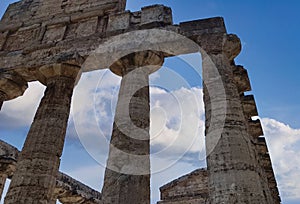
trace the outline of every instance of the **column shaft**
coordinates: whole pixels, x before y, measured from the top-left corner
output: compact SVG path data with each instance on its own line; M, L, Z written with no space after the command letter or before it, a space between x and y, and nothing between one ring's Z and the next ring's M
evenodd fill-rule
M105 174L105 178L103 190L103 199L106 204L120 204L137 203L150 204L150 146L149 142L150 138L149 131L150 120L149 89L149 82L148 75L141 70L139 71L134 71L136 74L129 74L123 77L121 84L112 135L110 149L109 157ZM129 109L129 118L126 113Z
M209 175L209 184L210 200L211 204L228 203L241 203L262 204L267 203L260 181L259 170L254 150L247 132L244 115L237 88L233 80L233 75L230 60L223 54L212 54L203 57L204 100L206 115L206 138L207 160Z
M5 204L25 204L42 203L53 204L57 202L53 195L56 183L56 176L59 168L60 160L63 148L68 119L70 110L71 98L73 91L74 83L74 79L61 76L56 76L47 80L47 88L42 99L28 134L17 164L17 169L12 179L8 193L5 199Z
M150 204L150 136L149 132L150 120L149 82L149 74L160 68L164 60L163 54L150 51L144 51L130 54L122 58L113 64L110 68L114 73L122 76L120 91L115 115L109 155L105 175L104 184L102 192L104 204L126 204L130 203L135 204L139 203Z

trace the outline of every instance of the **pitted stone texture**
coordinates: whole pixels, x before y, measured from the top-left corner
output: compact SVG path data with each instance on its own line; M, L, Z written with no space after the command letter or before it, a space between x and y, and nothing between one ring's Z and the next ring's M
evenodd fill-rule
M281 201L277 184L273 170L272 164L268 149L267 144L265 138L261 137L259 137L255 145L257 150L260 163L264 171L263 177L264 175L265 177L264 179L267 179L267 187L270 188L272 198L274 199L274 204L279 204L282 202ZM262 179L263 182L263 178Z
M69 176L62 173L59 173L57 177L55 192L55 196L61 203L66 204L83 204L81 203L88 204L86 203L95 204L102 204L101 197L101 193L100 193L81 183L77 181Z
M238 91L241 96L241 102L246 123L246 126L250 141L251 141L251 146L255 153L255 157L258 162L257 168L259 172L260 178L260 182L263 189L264 194L268 202L269 203L280 204L280 199L275 178L272 167L270 157L268 161L267 159L268 165L266 170L265 160L266 153L261 154L260 151L263 149L267 149L266 143L260 143L259 141L263 139L263 132L260 120L253 120L252 117L258 115L258 113L253 95L245 95L244 92L246 91L250 91L251 87L247 71L246 69L239 65L233 65L234 80L236 84ZM270 171L273 174L269 174ZM262 148L263 144L265 146Z
M97 10L102 10L102 12L112 13L113 12L119 12L125 9L126 0L113 0L115 1L107 0L88 0L84 1L80 0L54 0L50 1L42 0L23 0L10 5L2 20L3 24L8 25L16 23L20 24L21 23L28 24L31 22L44 22L50 19L54 19L57 17L69 16L77 14L81 14L84 12L89 12Z
M153 24L157 26L168 25L173 25L172 12L171 8L167 7L163 5L153 5L151 6L144 7L142 8L141 19L141 25L146 26L153 25Z
M3 101L10 100L11 100L20 96L23 95L23 94L28 87L27 83L21 76L16 73L12 72L0 72L0 102L1 106L2 106Z
M153 69L154 64L156 69L162 65L163 61L159 54L150 51L139 53L134 53L122 58L111 67L115 73L121 74L122 78L112 134L109 154L102 193L103 195L103 202L106 204L118 204L139 203L150 204L150 138L149 129L150 121L149 86L149 75Z
M234 82L233 72L231 66L234 57L238 54L240 47L240 42L234 37L228 36L223 40L224 51L219 54L210 54L203 57L204 98L206 118L206 139L207 161L209 176L209 191L211 204L224 203L249 203L253 204L272 203L264 193L264 189L260 182L260 169L257 161L256 154L247 131L246 123L240 98L236 84ZM224 92L220 92L222 88Z
M208 190L208 177L206 169L198 169L194 171L175 180L165 185L160 188L161 196L161 201L158 202L158 204L182 204L186 203L193 204L197 204L201 203L202 204L209 203Z
M65 76L59 74L56 77L51 75L51 76L47 81L47 88L36 114L18 161L17 165L17 169L12 179L8 193L5 199L6 204L15 203L25 204L36 203L55 203L56 201L54 193L56 182L56 175L57 175L64 142L71 101L75 80L76 79ZM74 67L74 72L77 74L79 70L78 67Z
M101 199L101 193L83 184L69 176L60 172L59 172L57 176L55 191L55 196L54 197L58 199L61 203L65 204L69 203L73 203L98 204L102 204ZM18 149L0 140L0 175L8 175L8 178L12 178L14 173L16 170L16 163L19 153Z

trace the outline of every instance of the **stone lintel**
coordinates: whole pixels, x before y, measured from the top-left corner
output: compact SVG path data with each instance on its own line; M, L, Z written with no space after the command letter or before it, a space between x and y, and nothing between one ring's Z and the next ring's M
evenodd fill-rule
M255 138L259 138L258 137L263 135L263 131L260 120L258 119L256 120L249 120L248 123L248 131L251 136Z
M151 6L144 7L140 10L142 10L141 15L141 25L144 29L146 27L144 26L154 25L158 27L161 26L170 25L174 24L173 23L172 11L170 7L167 7L163 5L153 5Z
M59 19L55 18L42 24L35 22L33 27L30 25L20 25L12 34L4 35L3 39L13 43L8 43L9 48L0 51L0 67L4 70L15 70L27 81L37 81L39 77L38 68L47 64L64 63L81 65L83 60L92 55L100 56L101 63L96 66L89 68L87 65L85 72L108 67L111 65L109 59L113 56L114 58L111 63L120 57L114 57L121 52L135 52L141 50L157 50L165 52L165 57L191 53L199 52L199 46L192 45L192 40L198 44L206 51L212 53L217 53L224 52L228 54L228 46L230 51L229 55L237 55L239 51L239 43L230 43L239 41L237 37L233 35L226 35L226 40L224 39L225 31L224 23L222 18L215 18L197 21L193 23L189 22L179 25L172 25L171 16L167 17L168 7L157 5L143 8L140 12L124 12L102 16L101 12L96 10L83 12L79 14L73 13L66 17L60 16ZM109 41L122 43L122 34L128 34L128 45L121 44L118 49L113 51L104 49L103 53L93 52L102 44ZM199 30L196 34L188 29L194 23ZM137 31L141 33L137 36L129 37L132 31ZM17 42L24 38L29 39L25 42ZM149 15L153 9L158 14ZM143 43L133 41L140 38ZM145 31L144 38L139 35ZM163 12L162 18L158 13ZM21 35L25 37L20 38L16 38ZM115 37L120 36L121 41ZM103 68L98 66L103 64ZM150 22L158 22L154 24ZM151 28L155 29L155 33ZM16 35L20 31L20 35Z
M130 27L130 23L131 15L130 11L126 11L119 13L110 15L109 18L108 24L107 31L111 31L127 29Z
M239 92L241 95L243 92L250 91L251 91L251 86L247 71L243 66L237 65L238 66L233 66L233 70L234 78L236 84Z
M187 36L199 35L206 34L213 34L218 33L225 34L227 33L224 21L225 20L221 17L215 17L213 18L203 19L185 22L180 23L180 29L183 34Z
M242 104L244 113L246 118L249 119L253 116L257 116L258 114L257 108L256 105L254 98L254 96L252 95L245 95L247 96L242 96L241 99Z
M92 204L101 204L101 193L87 186L67 175L63 173L59 172L57 178L56 184L55 195L62 203L83 203L83 201L87 202L88 201ZM0 140L0 174L6 174L11 179L16 169L16 163L18 159L19 150L11 145L5 142ZM71 200L77 202L68 202Z

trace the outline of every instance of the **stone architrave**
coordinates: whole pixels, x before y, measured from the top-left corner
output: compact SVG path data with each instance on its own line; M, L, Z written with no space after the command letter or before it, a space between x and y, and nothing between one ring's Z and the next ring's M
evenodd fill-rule
M149 74L160 68L164 60L163 54L150 51L144 51L130 54L122 58L113 64L110 68L115 74L122 76L121 84L114 122L109 154L102 193L103 197L104 204L120 204L137 203L150 204L150 136L149 131L150 121L149 86Z
M56 65L45 66L40 68L40 72L45 78L41 80L45 83L47 87L36 114L28 134L23 148L19 156L16 172L15 172L5 199L5 204L27 204L40 203L55 204L56 200L54 196L54 192L56 184L56 176L57 176L66 133L67 123L69 116L72 94L76 79L79 75L80 67L67 64L54 64Z

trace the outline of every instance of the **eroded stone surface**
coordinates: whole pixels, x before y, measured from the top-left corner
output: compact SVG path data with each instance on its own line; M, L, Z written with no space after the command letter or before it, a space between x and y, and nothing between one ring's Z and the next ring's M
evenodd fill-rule
M165 185L160 188L161 196L161 201L158 202L158 204L182 204L186 203L193 204L197 204L201 203L202 204L209 203L208 188L208 177L206 169L198 169L194 171L175 180Z
M128 56L123 57L112 65L111 68L114 73L120 74L122 78L116 112L114 122L110 146L109 156L105 173L104 185L102 191L104 204L114 204L141 203L150 204L150 135L149 131L150 121L149 74L161 66L164 60L163 56L159 53L146 51L144 52L134 53Z
M64 204L69 203L102 204L101 199L101 193L92 189L69 176L60 172L59 172L56 178L55 196L60 202ZM14 173L16 170L16 161L18 160L19 150L14 147L0 140L0 175L5 176L12 179ZM78 202L74 202L75 199Z
M67 76L60 73L50 72L51 74L43 76L47 77L46 83L47 87L28 134L23 148L18 160L16 173L15 172L11 182L10 187L5 199L5 203L21 203L56 203L54 193L56 182L56 176L58 172L60 161L60 157L62 153L67 124L70 108L72 95L75 82L75 78ZM78 73L81 68L73 66L73 72ZM47 70L53 70L54 66L50 66ZM42 73L44 74L46 70L42 69Z

